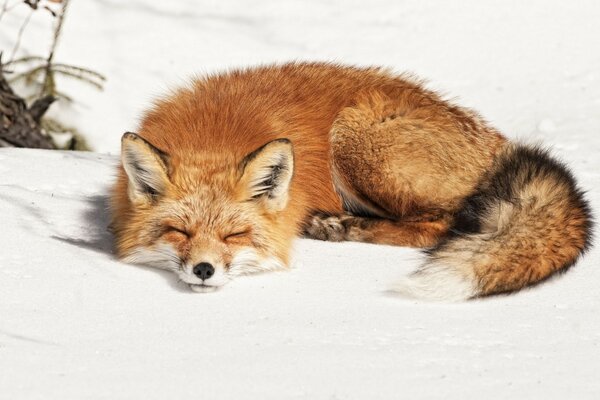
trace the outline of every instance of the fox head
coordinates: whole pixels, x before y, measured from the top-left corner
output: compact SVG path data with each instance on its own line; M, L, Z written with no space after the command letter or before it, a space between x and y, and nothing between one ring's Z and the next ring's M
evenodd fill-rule
M195 291L207 291L221 287L237 275L282 268L286 265L289 246L296 229L279 216L287 206L294 167L293 147L288 139L276 139L249 153L240 161L229 155L178 152L174 154L167 154L134 133L124 133L122 140L122 167L120 181L113 197L113 223L119 256L126 262L148 265L173 271Z

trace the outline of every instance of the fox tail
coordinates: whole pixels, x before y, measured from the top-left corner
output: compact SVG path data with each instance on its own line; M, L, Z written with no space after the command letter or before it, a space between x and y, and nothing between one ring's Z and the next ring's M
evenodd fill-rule
M454 221L448 236L432 249L427 250L427 260L422 267L396 284L392 290L410 297L443 301L457 301L482 296L516 291L544 280L556 273L566 271L591 245L593 221L590 208L568 168L540 148L510 144L498 155L491 170L482 180L472 195L466 198Z

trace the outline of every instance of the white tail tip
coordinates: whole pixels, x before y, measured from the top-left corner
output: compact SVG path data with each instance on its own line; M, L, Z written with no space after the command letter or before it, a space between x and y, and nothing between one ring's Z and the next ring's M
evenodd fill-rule
M426 265L421 269L414 273L399 280L392 286L391 291L405 297L430 301L449 302L453 302L464 301L477 295L476 286L472 280L465 277L452 266L436 263Z

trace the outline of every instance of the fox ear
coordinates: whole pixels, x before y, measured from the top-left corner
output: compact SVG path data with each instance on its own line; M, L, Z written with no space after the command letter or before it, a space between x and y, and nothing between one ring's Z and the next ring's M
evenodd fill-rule
M287 139L276 139L264 145L246 156L240 165L241 175L240 184L246 198L261 201L269 211L279 211L284 209L287 204L289 190L294 168L293 144Z
M156 148L138 135L127 131L122 137L122 149L121 154L122 164L129 179L129 196L131 201L136 202L145 202L150 201L159 196L164 192L168 178L168 155Z

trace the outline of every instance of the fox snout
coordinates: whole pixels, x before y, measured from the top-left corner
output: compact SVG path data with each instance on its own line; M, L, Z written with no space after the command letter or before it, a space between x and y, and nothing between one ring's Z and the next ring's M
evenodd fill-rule
M178 273L180 280L189 285L192 290L201 292L212 291L221 287L228 283L231 279L229 272L227 263L208 259L202 259L201 257L200 262L190 263L191 262L184 263Z
M201 262L193 267L193 271L194 275L195 275L203 281L204 281L210 278L214 275L215 270L212 264L205 262Z

